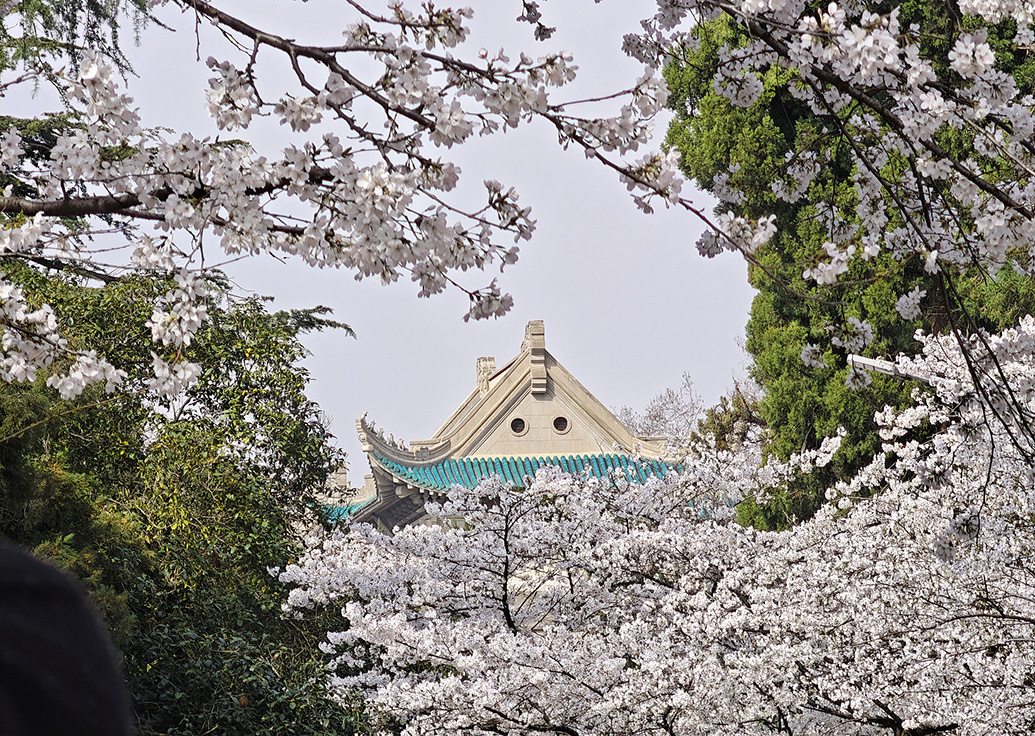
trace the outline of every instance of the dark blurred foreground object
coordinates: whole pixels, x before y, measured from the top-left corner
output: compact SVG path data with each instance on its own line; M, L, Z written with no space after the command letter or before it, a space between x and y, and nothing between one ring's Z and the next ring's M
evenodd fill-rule
M128 694L118 668L115 651L96 613L92 609L81 586L69 576L16 548L0 544L0 736L45 736L63 734L82 736L128 736L132 733Z

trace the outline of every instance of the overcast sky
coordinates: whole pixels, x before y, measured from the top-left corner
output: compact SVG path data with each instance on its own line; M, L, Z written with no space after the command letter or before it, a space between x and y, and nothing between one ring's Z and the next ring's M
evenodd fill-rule
M429 437L474 387L476 357L495 356L498 366L518 353L526 320L545 320L547 349L607 406L642 408L653 394L679 383L682 372L689 372L707 404L713 403L747 366L740 344L751 297L742 260L730 254L710 261L697 255L694 244L703 227L688 213L662 210L650 216L640 213L615 175L575 151L560 151L554 135L543 125L482 139L448 152L475 184L490 177L517 188L538 223L533 240L522 244L519 262L502 273L480 274L467 284L481 287L495 276L516 301L512 313L497 321L464 323L468 298L458 291L418 301L415 286L407 281L386 287L374 281L356 282L349 272L321 272L266 257L233 268L240 287L275 296L275 309L327 305L358 334L354 341L338 333L306 338L313 381L309 393L333 419L332 430L349 455L350 479L358 484L366 470L353 423L364 411L388 432L410 441ZM512 21L520 11L519 0L473 1L476 13L470 47L543 53L571 49L580 68L580 95L633 83L641 70L620 53L621 38L653 4L636 0L555 0L542 4L548 24L558 26L556 37L540 45L532 41L529 26ZM208 57L236 58L219 36L203 25L196 39L194 17L166 7L158 15L177 32L148 29L130 55L139 77L130 80L129 90L141 107L143 122L210 136L218 132L203 111ZM240 0L219 4L258 26L302 41L334 43L350 18L339 1ZM275 127L245 135L266 153L282 144ZM281 82L272 65L259 69L271 89Z

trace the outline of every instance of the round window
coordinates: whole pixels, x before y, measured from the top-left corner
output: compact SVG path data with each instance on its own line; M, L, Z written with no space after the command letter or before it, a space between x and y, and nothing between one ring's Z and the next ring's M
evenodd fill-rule
M569 423L567 419L562 416L557 416L553 421L553 425L556 431L560 433L563 433L567 431L569 427Z
M510 426L513 433L519 435L524 433L526 429L526 425L525 421L521 418L516 418L511 421Z

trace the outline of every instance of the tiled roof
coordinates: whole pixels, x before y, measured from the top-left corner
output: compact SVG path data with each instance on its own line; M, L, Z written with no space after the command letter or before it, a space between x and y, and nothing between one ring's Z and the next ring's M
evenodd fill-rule
M400 479L418 487L433 491L445 491L455 485L472 488L494 475L515 486L527 486L526 478L532 477L541 466L556 466L573 475L607 478L616 472L635 482L644 482L650 477L664 478L670 471L677 471L680 467L658 460L635 460L620 454L595 455L447 459L432 465L420 466L408 466L381 456L373 456L380 464Z
M363 503L332 506L323 506L322 510L327 521L333 524L342 521L355 514L369 503L369 501Z

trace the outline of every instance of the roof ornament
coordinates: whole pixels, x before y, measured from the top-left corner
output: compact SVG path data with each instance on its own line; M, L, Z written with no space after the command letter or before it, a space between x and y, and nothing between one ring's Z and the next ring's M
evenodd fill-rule
M531 370L531 394L536 395L542 395L547 393L547 374L545 362L545 328L542 320L532 320L527 323L524 340L522 344L522 351L528 350L530 354Z
M491 377L496 371L495 361L494 357L478 357L476 367L476 375L479 394L483 396L487 394L489 390L489 382Z
M526 325L525 332L525 336L521 346L522 351L530 349L545 349L545 329L543 320L531 320Z

